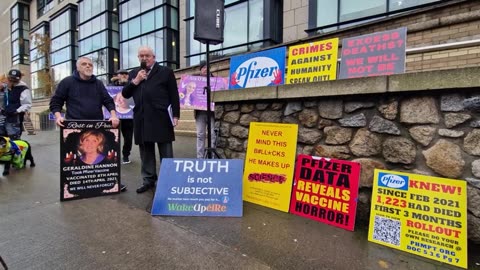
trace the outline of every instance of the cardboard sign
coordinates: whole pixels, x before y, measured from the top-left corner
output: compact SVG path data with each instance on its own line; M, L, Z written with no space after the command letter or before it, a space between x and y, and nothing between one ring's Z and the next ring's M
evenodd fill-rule
M239 89L253 87L284 85L285 69L286 46L278 48L237 56L233 56L230 60L230 72L229 89Z
M122 93L123 86L106 86L106 88L110 96L113 98L115 105L116 114L119 119L133 119L133 109L135 106L133 99L133 98L126 99L122 96L121 91ZM104 118L107 119L111 118L110 117L110 113L104 106L103 108Z
M77 121L71 120L64 122L65 127L60 128L60 167L61 171L60 176L60 200L62 201L107 195L120 192L120 158L119 154L120 148L120 141L119 130L112 127L111 123L107 121L91 121L81 120Z
M376 169L374 180L368 240L383 245L431 259L460 267L467 268L467 192L466 181L449 179L429 176L382 170Z
M306 83L323 81L334 80L336 79L338 55L338 45L339 41L338 38L335 38L326 40L298 45L289 47L288 70L287 80L286 84Z
M292 186L292 182L298 133L298 125L292 124L265 123L251 122L250 127L243 180L244 190L243 199L247 201L282 211L288 212Z
M221 159L163 159L161 165L157 186L152 208L151 215L190 216L223 216L238 217L242 216L243 211L242 192L242 180L243 160Z
M290 213L309 218L324 223L341 228L352 231L354 230L360 174L360 164L355 162L304 155L299 155L297 159L292 197L290 207Z
M356 37L348 38L342 40L342 52L339 79L397 74L405 72L406 46L406 27L398 29L370 34Z
M178 89L179 90L180 106L183 109L207 110L207 96L205 90L207 83L207 77L203 76L195 76L183 75L181 79ZM210 87L211 91L223 90L228 89L228 83L227 78L219 77L210 77ZM214 111L214 104L212 101L211 106L211 110Z

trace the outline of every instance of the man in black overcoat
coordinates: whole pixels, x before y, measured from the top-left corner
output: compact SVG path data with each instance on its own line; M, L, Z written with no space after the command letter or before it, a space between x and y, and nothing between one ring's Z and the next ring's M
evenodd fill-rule
M154 187L157 179L155 151L155 144L157 144L160 155L160 159L165 158L173 158L173 148L172 143L175 139L174 128L178 123L180 116L180 112L179 95L175 76L173 70L167 67L161 66L156 62L155 55L152 49L146 46L141 46L138 50L138 58L141 64L139 68L134 69L129 72L129 81L122 91L123 98L128 98L133 97L135 103L133 120L134 122L134 138L135 144L139 145L141 161L141 173L143 180L143 184L137 189L137 193L142 193Z

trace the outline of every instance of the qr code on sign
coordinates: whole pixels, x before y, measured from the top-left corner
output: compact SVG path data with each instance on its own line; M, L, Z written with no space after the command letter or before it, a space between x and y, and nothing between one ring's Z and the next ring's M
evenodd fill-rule
M400 233L401 221L397 220L386 218L379 216L375 216L373 231L373 239L390 244L398 246L400 245Z

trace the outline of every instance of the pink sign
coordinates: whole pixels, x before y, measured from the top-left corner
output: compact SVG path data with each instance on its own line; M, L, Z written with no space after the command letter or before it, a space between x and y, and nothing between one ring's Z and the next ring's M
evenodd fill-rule
M207 83L207 77L203 76L193 76L185 75L187 76L182 76L179 87L180 105L181 108L184 109L207 110L207 94L205 90ZM228 89L228 82L227 78L219 77L210 77L210 85L211 91L224 90ZM213 102L212 104L212 111L213 109Z

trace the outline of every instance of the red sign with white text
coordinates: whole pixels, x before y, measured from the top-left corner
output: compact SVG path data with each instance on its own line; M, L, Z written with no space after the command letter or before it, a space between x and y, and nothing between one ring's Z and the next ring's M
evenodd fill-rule
M357 203L360 173L360 164L355 162L304 155L298 155L297 160L294 182L290 207L290 213L305 217L337 227L352 231L354 230Z

